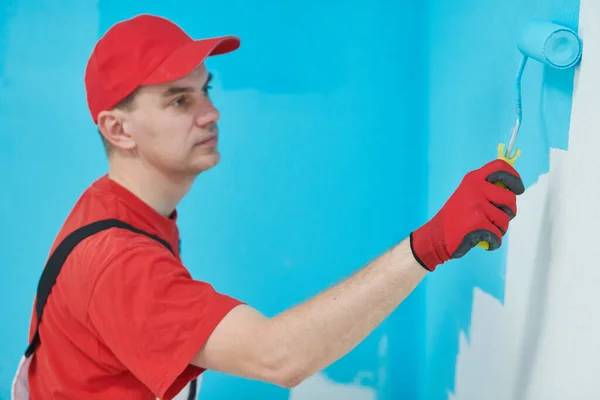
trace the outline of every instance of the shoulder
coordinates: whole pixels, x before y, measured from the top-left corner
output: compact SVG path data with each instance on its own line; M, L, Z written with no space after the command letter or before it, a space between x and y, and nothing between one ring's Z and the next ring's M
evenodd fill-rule
M155 233L151 227L144 226L143 221L137 221L135 214L128 209L110 192L98 190L93 184L80 198L65 222L52 247L51 253L68 237L76 232L104 221L116 221L117 225L111 224L104 225L101 229L88 231L89 236L85 236L74 248L66 262L65 274L73 275L75 281L82 282L95 282L101 274L109 273L114 269L131 271L151 262L167 262L173 265L181 265L176 250L171 246L176 245L171 238L171 242Z
M72 251L66 260L57 280L57 287L53 291L61 293L72 312L83 317L92 298L95 294L106 292L107 287L114 292L118 290L125 292L131 289L133 283L150 279L161 270L168 270L181 276L189 276L187 270L175 256L165 246L146 236L118 228L112 228L105 231L99 232L81 241Z
M105 231L100 232L82 243L75 255L75 259L84 259L84 264L93 265L93 272L90 276L95 281L102 279L114 280L116 284L124 284L131 278L139 279L148 278L148 273L163 269L181 272L187 272L187 270L169 248L160 242L145 235L120 228L112 228Z

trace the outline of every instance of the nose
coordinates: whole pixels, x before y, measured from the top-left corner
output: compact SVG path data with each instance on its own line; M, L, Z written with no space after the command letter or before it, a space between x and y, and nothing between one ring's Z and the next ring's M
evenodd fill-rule
M196 119L196 123L199 127L204 128L208 127L217 123L220 117L220 113L219 112L209 99L204 99L199 109Z

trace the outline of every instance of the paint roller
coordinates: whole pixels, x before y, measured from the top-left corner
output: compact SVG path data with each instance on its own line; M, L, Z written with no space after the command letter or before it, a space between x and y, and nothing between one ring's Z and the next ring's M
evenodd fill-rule
M517 118L507 145L500 143L498 147L498 158L504 160L513 166L522 152L517 148L513 154L513 149L521 124L522 118L521 95L521 79L527 60L531 58L553 68L562 70L574 67L581 60L583 44L578 35L572 30L566 27L545 21L531 20L523 25L518 35L517 46L522 54L516 81L516 91L517 97L516 106ZM478 242L478 246L488 250L490 245L487 241ZM496 185L505 187L500 181Z

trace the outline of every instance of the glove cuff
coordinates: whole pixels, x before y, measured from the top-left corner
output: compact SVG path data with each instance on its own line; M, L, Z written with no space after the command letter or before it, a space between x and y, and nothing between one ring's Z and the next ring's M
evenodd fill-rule
M413 254L418 263L426 269L431 272L435 271L436 267L451 259L445 250L445 240L442 233L442 226L435 226L439 224L438 215L430 221L410 234L410 246Z

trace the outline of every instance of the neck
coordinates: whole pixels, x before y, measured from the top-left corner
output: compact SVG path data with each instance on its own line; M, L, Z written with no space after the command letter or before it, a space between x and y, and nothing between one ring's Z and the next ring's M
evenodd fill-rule
M121 160L116 159L110 161L108 177L131 192L163 216L170 217L182 199L189 191L194 179L187 177L174 177L159 171L146 165L142 165Z

